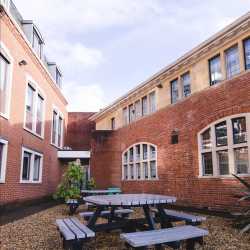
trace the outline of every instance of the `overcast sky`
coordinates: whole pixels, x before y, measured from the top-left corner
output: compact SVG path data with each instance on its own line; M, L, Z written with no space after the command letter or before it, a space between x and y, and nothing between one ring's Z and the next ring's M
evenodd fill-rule
M122 0L13 0L22 17L27 20L34 20L42 33L45 43L44 52L49 61L58 63L63 75L63 82L62 91L68 102L67 110L72 112L87 111L98 111L115 100L159 71L250 10L250 0Z

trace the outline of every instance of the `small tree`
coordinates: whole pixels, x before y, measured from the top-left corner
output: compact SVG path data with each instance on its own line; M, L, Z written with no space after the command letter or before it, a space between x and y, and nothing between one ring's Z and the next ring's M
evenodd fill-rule
M86 190L94 190L96 187L96 183L94 178L92 176L90 179L86 181Z
M69 162L69 166L66 171L62 176L64 179L61 184L59 184L57 188L58 190L53 196L54 199L64 198L66 202L68 199L75 198L80 198L80 180L82 180L84 176L84 166L81 165L81 163L80 159L75 160L77 161Z

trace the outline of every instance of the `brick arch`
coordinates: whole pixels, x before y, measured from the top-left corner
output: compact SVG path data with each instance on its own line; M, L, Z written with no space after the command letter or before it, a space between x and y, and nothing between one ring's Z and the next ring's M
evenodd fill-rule
M223 110L209 117L204 121L197 126L196 131L197 133L210 124L218 120L229 116L243 113L247 113L250 112L250 105L246 105L242 106L235 106L228 109Z
M121 152L123 152L127 149L132 145L136 144L137 143L143 142L151 144L153 144L158 147L157 142L158 141L148 137L138 137L140 138L133 139L131 140L127 143L122 146ZM124 150L123 148L124 147Z

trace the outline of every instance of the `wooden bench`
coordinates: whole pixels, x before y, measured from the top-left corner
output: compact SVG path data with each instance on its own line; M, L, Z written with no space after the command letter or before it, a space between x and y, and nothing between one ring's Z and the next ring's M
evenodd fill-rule
M173 222L178 221L182 221L182 220L186 221L186 225L194 225L192 226L200 225L201 223L201 221L205 221L206 219L206 217L194 216L195 215L186 214L169 210L165 209L164 210L166 214L169 219L169 221ZM159 217L159 213L157 209L152 209L151 211L155 213L157 217L158 215Z
M90 237L94 237L95 233L87 227L80 222L80 221L75 218L71 218L73 219L58 219L56 220L57 226L60 231L60 236L63 237L63 247L68 250L72 249L74 250L78 250L82 249L83 244L89 242L90 242Z
M121 214L123 218L124 217L128 217L129 215L130 214L134 212L134 210L128 209L124 209L120 210L116 210L114 211L114 215L116 215ZM95 212L82 212L84 213L79 213L79 215L84 217L84 219L88 221L93 214ZM106 210L108 211L102 211L100 215L105 217L109 217L110 213L110 211Z
M203 236L210 234L208 231L188 225L188 226L177 227L155 230L146 231L140 232L120 234L120 238L122 239L131 246L139 250L146 250L148 245L165 244L175 249L179 249L180 245L180 240L184 240L187 239L187 250L194 250L194 246L196 242L203 244Z
M93 204L91 203L85 202L85 201L81 199L82 200L72 199L68 199L66 203L69 207L70 205L70 210L69 215L73 215L75 211L79 206L79 205L83 204L84 205L88 205L88 210L89 208L92 212L93 210Z

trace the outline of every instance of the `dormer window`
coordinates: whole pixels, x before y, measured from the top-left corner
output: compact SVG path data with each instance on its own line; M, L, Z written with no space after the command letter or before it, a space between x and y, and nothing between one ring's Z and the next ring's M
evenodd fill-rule
M61 87L61 75L57 67L56 69L56 85L57 83L58 87Z
M55 82L58 87L61 88L62 84L62 73L60 69L56 63L57 62L48 62L47 65L48 63L49 70L51 74L51 75Z
M41 57L41 40L40 40L38 35L37 34L35 30L33 30L33 42L32 46L39 57L40 59Z

